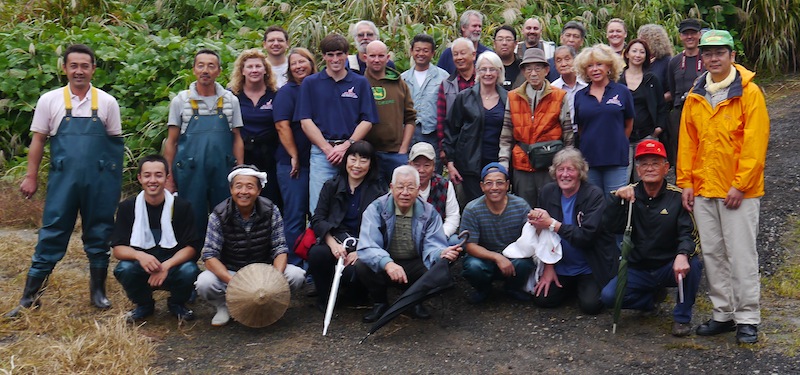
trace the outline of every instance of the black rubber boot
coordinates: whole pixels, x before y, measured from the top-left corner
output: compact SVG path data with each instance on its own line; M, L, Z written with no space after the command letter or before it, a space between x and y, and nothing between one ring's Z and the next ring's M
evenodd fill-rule
M43 291L47 279L35 277L28 275L26 281L23 292L23 295L18 306L3 316L6 318L16 318L23 308L39 307L39 299Z
M90 268L90 298L94 306L101 309L107 309L111 307L111 302L107 299L105 286L107 275L107 268Z

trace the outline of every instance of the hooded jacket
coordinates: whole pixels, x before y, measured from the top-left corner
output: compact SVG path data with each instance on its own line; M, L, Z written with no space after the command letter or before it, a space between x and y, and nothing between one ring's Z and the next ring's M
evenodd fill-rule
M373 95L377 108L378 122L373 125L365 139L373 145L377 151L392 152L398 152L403 140L404 128L406 124L414 125L416 121L416 112L412 98L412 93L397 71L386 66L384 77L379 79L374 77L369 69L364 73L372 88Z
M744 199L764 196L764 168L769 137L769 128L770 122L763 92L752 80L756 74L737 64L732 64L738 73L728 89L728 97L713 108L706 97L705 85L707 72L700 76L688 95L684 105L681 120L676 173L678 186L685 189L692 188L695 196L710 198L725 198L731 186L744 193Z

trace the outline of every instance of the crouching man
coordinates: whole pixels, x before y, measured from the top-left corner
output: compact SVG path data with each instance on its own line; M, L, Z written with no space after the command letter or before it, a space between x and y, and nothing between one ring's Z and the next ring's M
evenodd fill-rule
M285 239L283 221L278 209L270 200L259 195L267 180L267 174L250 165L241 165L234 168L228 176L231 196L216 206L209 217L204 247L202 251L202 258L207 269L198 276L196 284L198 295L216 307L216 313L211 322L212 326L223 326L229 322L230 317L225 300L227 285L238 270L252 263L264 263L271 264L286 277L292 291L296 292L304 283L306 273L303 269L287 263L287 247Z
M174 197L165 187L169 172L167 161L160 155L150 155L140 159L137 178L143 189L139 194L119 204L114 230L110 239L113 256L120 260L113 273L136 307L125 315L130 322L139 321L154 313L155 307L152 290L158 288L171 292L167 302L169 312L183 320L194 320L194 313L184 305L191 296L194 281L200 272L195 262L197 250L203 245L194 225L194 217L190 203L182 198Z
M642 181L616 190L606 208L609 229L617 233L623 233L626 225L628 201L632 201L631 223L633 248L628 257L627 283L622 304L623 308L647 311L652 310L664 299L664 287L677 287L679 278L683 279L683 301L676 295L676 304L673 310L673 319L672 335L680 337L691 334L692 311L702 274L702 264L697 256L699 252L699 242L692 215L682 205L682 193L680 188L668 183L665 179L669 169L665 147L661 142L644 140L638 144L635 154L635 168ZM614 306L618 278L614 277L602 290L601 299L607 307Z
M358 246L358 260L356 264L356 272L362 284L366 285L374 305L373 310L362 318L364 322L371 323L379 319L388 308L387 287L389 283L399 285L402 289L406 289L417 280L437 261L454 261L462 250L456 245L448 247L442 226L441 216L431 204L418 199L420 180L418 171L407 164L394 169L390 188L391 194L387 194L375 200L363 213ZM421 303L412 309L412 314L415 318L428 319L430 315Z

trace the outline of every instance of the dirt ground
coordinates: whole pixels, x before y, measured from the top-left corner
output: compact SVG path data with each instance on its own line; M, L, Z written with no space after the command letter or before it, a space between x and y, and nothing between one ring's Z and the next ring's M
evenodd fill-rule
M557 309L538 309L531 304L513 301L499 292L487 303L476 307L465 302L469 287L462 277L456 275L457 287L427 303L434 318L422 321L401 316L359 345L370 326L360 321L367 307L338 306L327 336L322 336L323 314L310 306L314 299L303 294L294 297L284 317L274 325L261 329L251 329L234 322L225 327L215 328L209 325L213 310L201 300L192 305L198 320L180 326L166 311L166 294L157 291L157 313L140 327L140 332L152 338L158 345L152 369L154 373L206 374L229 373L302 373L325 374L408 373L508 374L534 371L543 374L682 374L697 373L720 374L800 374L800 316L800 301L776 297L768 290L762 289L762 322L759 344L747 346L736 345L733 334L708 337L675 338L670 335L671 319L670 297L654 318L625 310L616 334L611 333L612 319L609 311L596 316L581 315L576 301ZM795 86L787 95L770 95L771 137L766 173L767 193L762 202L759 242L760 264L764 278L773 275L787 255L799 250L787 247L783 234L790 230L789 221L797 220L800 177L798 157L800 138L795 126L800 115L800 94ZM705 295L699 295L693 322L696 326L710 317L710 303ZM115 285L111 296L117 312L121 313L132 306ZM452 268L454 274L461 270L459 263Z
M321 336L323 315L311 306L313 299L302 295L294 298L288 311L278 323L262 329L251 329L235 323L218 329L208 325L214 312L200 300L193 306L199 320L180 329L160 305L158 316L143 326L142 331L160 341L154 371L168 373L218 373L222 372L358 374L365 373L516 373L532 371L545 374L673 374L696 373L725 374L800 374L800 357L796 356L800 326L798 301L776 298L766 290L762 293L763 320L759 344L738 347L732 334L709 337L676 338L670 335L671 319L670 297L657 317L643 317L635 312L625 311L616 335L611 333L612 320L610 311L593 317L580 314L576 302L562 308L548 310L513 301L499 293L488 303L477 307L466 303L467 283L458 275L456 288L427 303L434 317L424 322L401 316L359 345L370 326L360 321L367 307L337 307L328 336ZM764 277L774 274L785 254L799 250L786 248L781 235L789 229L787 221L799 212L797 199L800 188L800 168L798 164L799 136L795 126L800 115L800 94L794 93L787 96L770 97L771 138L766 174L768 192L762 201L759 243L760 261ZM701 294L693 321L695 326L710 317L710 301ZM460 263L453 266L454 275L460 270Z

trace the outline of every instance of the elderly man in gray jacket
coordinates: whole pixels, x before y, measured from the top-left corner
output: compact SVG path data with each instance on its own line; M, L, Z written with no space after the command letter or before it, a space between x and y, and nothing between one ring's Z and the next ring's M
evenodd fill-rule
M362 283L367 286L370 296L374 303L373 310L363 317L363 322L370 323L376 321L388 309L387 288L389 283L396 284L405 289L421 277L433 264L441 259L452 261L458 257L461 248L456 245L448 247L446 238L442 229L442 219L434 207L418 198L419 190L419 173L412 167L404 164L393 171L390 193L375 200L363 213L359 241L357 249L359 259L356 265L357 274ZM412 315L420 319L427 319L431 316L420 303L413 308Z

